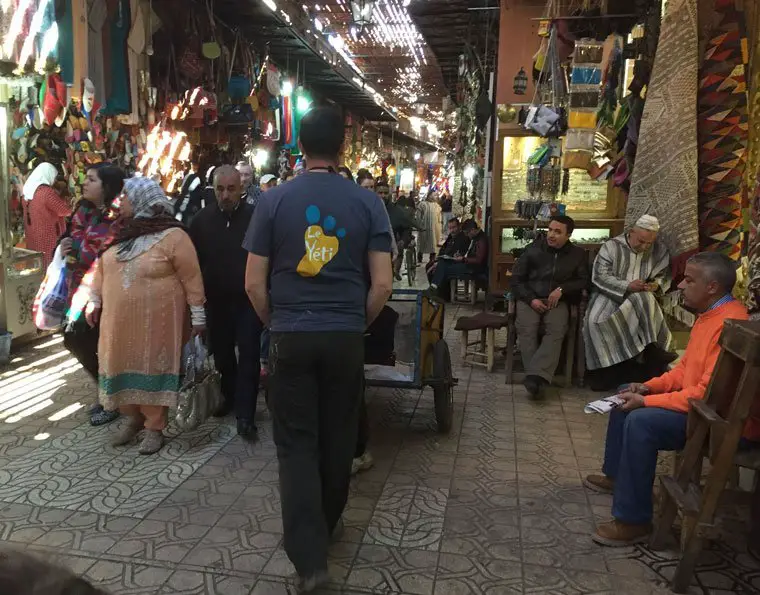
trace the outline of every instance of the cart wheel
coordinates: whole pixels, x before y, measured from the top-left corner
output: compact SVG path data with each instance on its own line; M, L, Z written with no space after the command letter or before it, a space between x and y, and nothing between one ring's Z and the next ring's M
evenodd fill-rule
M453 418L453 382L450 352L447 342L441 338L433 347L433 375L437 382L433 385L436 419L439 433L448 433L451 429Z

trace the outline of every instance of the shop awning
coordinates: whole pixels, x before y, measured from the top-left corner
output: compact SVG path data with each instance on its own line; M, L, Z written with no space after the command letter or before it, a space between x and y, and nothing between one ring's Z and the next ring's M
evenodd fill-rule
M499 18L500 0L438 0L440 1L414 2L407 8L415 24L436 57L443 76L444 82L451 96L455 98L458 80L459 56L469 48L483 62L483 66L489 69L493 68L498 47Z
M264 53L268 52L273 62L290 73L300 70L307 86L358 116L371 121L386 122L395 122L396 118L388 108L378 105L373 96L352 82L356 75L352 69L338 58L334 65L335 54L324 40L317 36L310 37L304 28L304 34L299 33L293 25L287 23L282 13L271 10L262 0L215 0L215 11L219 18L231 27L238 27L241 34L253 44L256 49Z

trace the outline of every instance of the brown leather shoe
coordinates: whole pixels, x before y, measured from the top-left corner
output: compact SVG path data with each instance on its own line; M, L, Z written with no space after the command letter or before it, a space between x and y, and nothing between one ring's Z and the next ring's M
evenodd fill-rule
M639 525L631 525L615 520L601 524L597 527L597 531L592 536L592 540L598 544L610 547L623 547L647 541L652 529L651 524Z
M604 494L612 494L614 491L614 480L604 475L588 475L584 480L583 485L593 491Z

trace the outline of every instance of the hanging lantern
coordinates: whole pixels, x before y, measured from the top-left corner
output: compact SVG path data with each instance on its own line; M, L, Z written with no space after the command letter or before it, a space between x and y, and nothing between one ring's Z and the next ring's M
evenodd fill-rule
M353 22L360 31L371 24L374 10L375 0L351 0L351 9Z
M528 78L524 68L521 68L517 75L515 76L513 84L513 90L516 95L523 95L526 93L528 82Z

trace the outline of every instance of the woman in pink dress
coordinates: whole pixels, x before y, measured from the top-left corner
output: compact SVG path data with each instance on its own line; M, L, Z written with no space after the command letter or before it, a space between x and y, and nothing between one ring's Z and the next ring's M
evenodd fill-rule
M97 262L86 317L92 327L101 322L98 348L100 400L106 411L118 409L126 419L112 442L115 446L128 445L142 433L139 454L152 454L161 449L168 408L176 406L180 384L181 350L190 333L190 323L195 336L205 331L205 293L196 251L183 226L174 218L172 207L158 183L146 178L132 178L125 182L120 210L121 216L112 243Z

